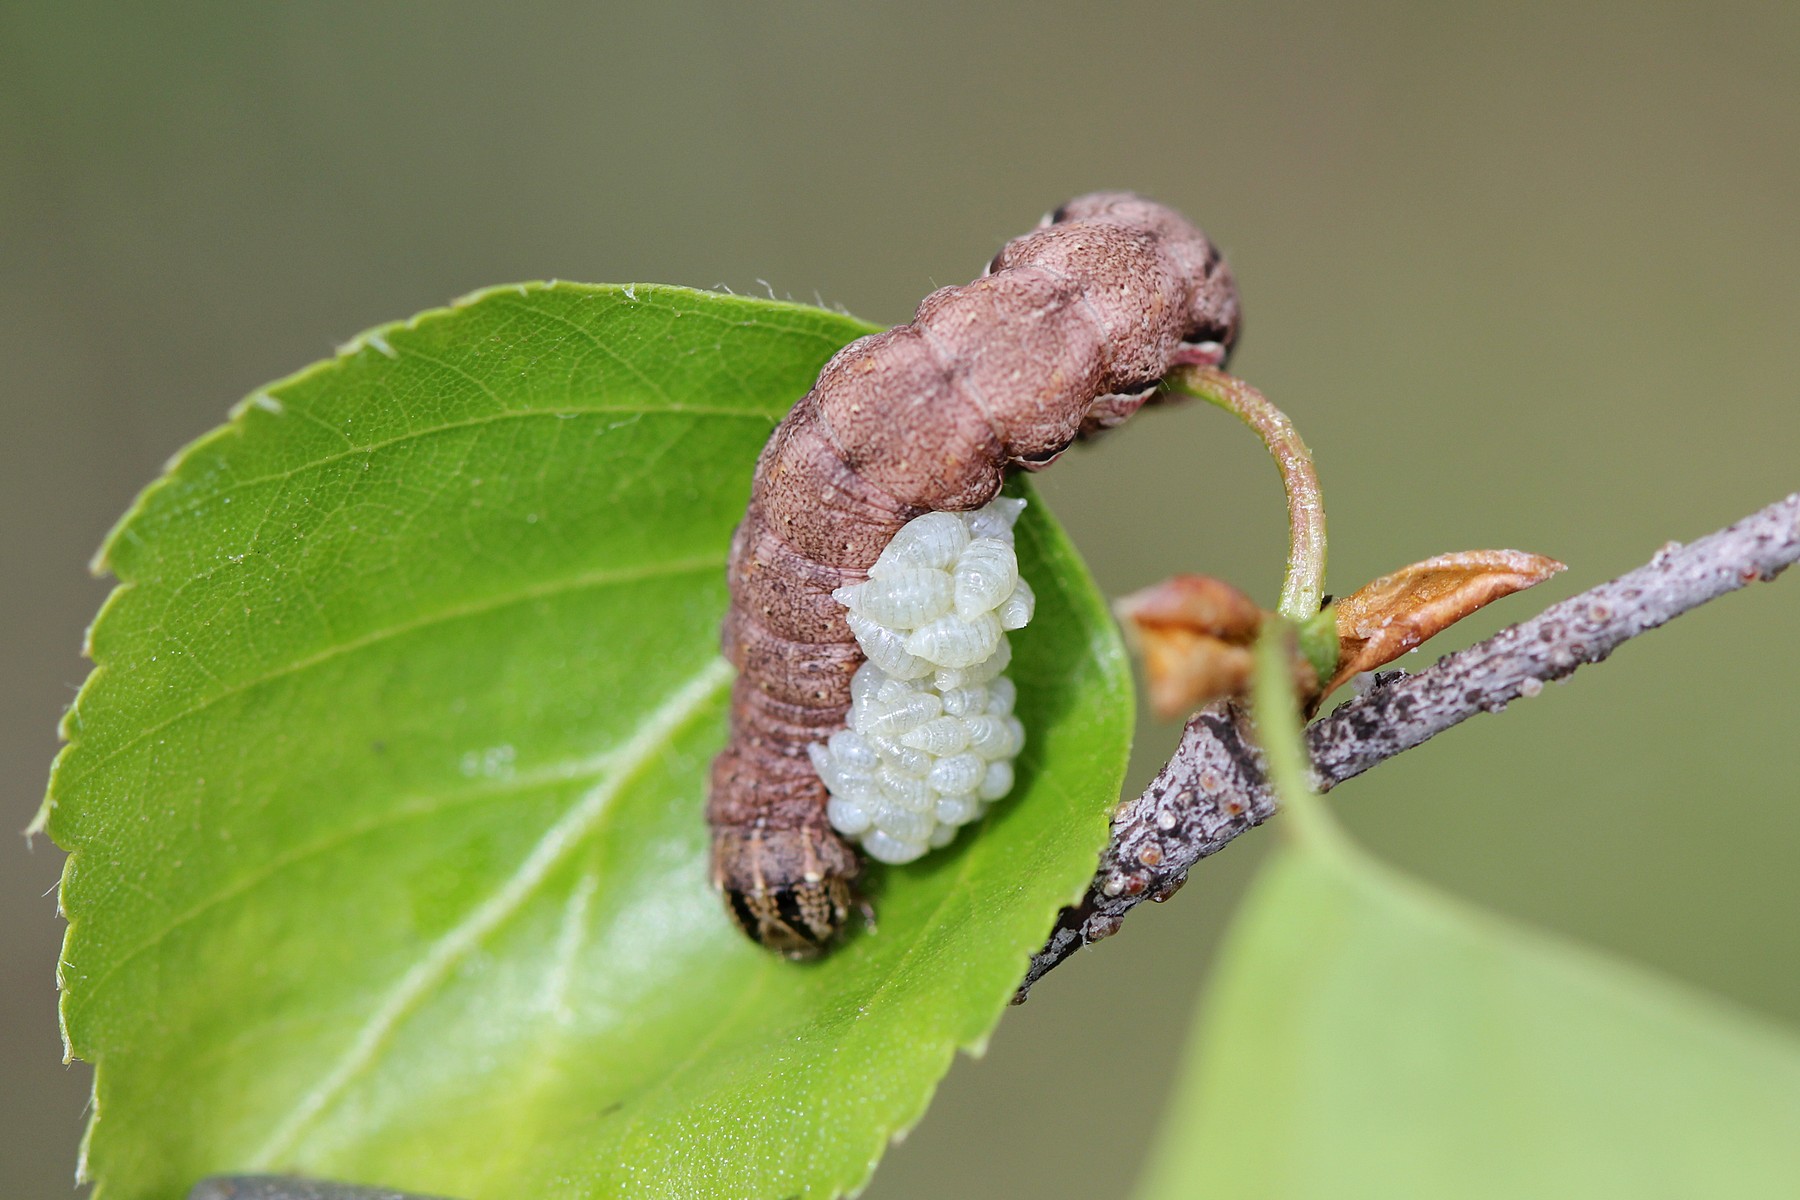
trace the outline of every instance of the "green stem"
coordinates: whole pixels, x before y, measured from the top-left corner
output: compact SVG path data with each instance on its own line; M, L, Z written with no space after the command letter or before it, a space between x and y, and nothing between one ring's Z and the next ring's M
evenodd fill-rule
M1267 620L1255 646L1255 663L1251 691L1252 714L1265 759L1266 772L1289 831L1299 842L1317 852L1329 854L1354 854L1354 845L1313 788L1294 681L1294 626L1284 620Z
M1216 368L1186 366L1176 368L1163 381L1164 388L1206 401L1234 415L1260 437L1280 471L1287 498L1291 547L1277 611L1297 624L1317 615L1323 597L1327 549L1324 505L1311 453L1287 416L1252 386Z

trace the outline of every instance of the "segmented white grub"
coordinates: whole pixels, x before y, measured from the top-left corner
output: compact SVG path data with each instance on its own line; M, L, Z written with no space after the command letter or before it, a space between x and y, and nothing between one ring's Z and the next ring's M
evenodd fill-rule
M915 629L949 613L955 603L960 608L959 581L939 568L901 568L863 583L836 589L832 595L846 606L879 623L895 629Z
M903 526L878 558L867 581L834 591L868 661L855 673L847 728L808 748L814 765L830 792L827 814L833 828L882 862L906 863L952 840L958 828L978 818L1013 787L1013 760L1023 747L1023 727L1012 711L1017 689L1003 673L1012 656L1004 631L1023 627L1034 611L1034 595L1019 574L1012 529L1026 501L1002 496L974 513L929 512Z

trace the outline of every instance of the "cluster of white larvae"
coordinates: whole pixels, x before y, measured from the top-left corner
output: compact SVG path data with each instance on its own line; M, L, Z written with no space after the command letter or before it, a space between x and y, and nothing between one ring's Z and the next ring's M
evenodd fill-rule
M1034 613L1034 595L1019 574L1012 529L1026 501L1003 497L972 513L929 512L902 527L871 568L869 581L837 589L832 595L848 608L847 621L868 661L854 675L847 729L809 747L813 763L830 791L828 814L832 826L879 861L904 864L953 839L958 828L977 818L1013 787L1013 760L1023 746L1023 728L1012 712L1017 690L1003 674L1012 656L1005 632L1023 627Z

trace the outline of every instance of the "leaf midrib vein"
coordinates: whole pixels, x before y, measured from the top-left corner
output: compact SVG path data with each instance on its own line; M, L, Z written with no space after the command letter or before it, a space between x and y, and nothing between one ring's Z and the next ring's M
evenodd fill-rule
M419 1003L447 978L460 959L519 910L551 874L602 820L615 800L691 720L722 692L734 673L725 660L715 658L654 710L617 752L617 771L590 791L540 837L510 876L484 901L433 943L420 962L403 976L337 1060L250 1157L247 1165L260 1171L283 1163L309 1126L365 1071L377 1061L388 1039Z
M591 755L550 763L505 779L484 781L453 793L435 793L413 798L402 797L395 805L378 814L271 857L241 877L165 921L149 938L118 955L104 972L84 984L82 1000L65 1014L65 1024L75 1024L108 982L138 956L156 947L179 929L226 902L250 892L294 866L410 821L429 819L459 807L535 789L599 776L617 761L617 748Z

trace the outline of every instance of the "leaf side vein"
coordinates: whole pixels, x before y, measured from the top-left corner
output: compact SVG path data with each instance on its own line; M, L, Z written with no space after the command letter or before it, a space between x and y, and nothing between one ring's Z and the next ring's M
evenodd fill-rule
M231 697L284 677L305 671L342 656L436 624L492 612L571 591L723 569L724 559L716 555L600 570L521 589L432 612L339 643L218 691L146 728L110 750L69 779L59 770L55 783L59 796L137 745ZM69 750L77 750L80 743L71 743Z
M460 960L486 937L521 909L548 877L604 818L616 798L727 685L733 671L723 659L714 659L658 706L618 750L615 772L588 792L534 844L531 850L501 886L433 944L422 960L401 978L337 1060L247 1161L252 1169L270 1169L286 1160L309 1126L364 1072L378 1060L388 1040L404 1019L449 975Z

